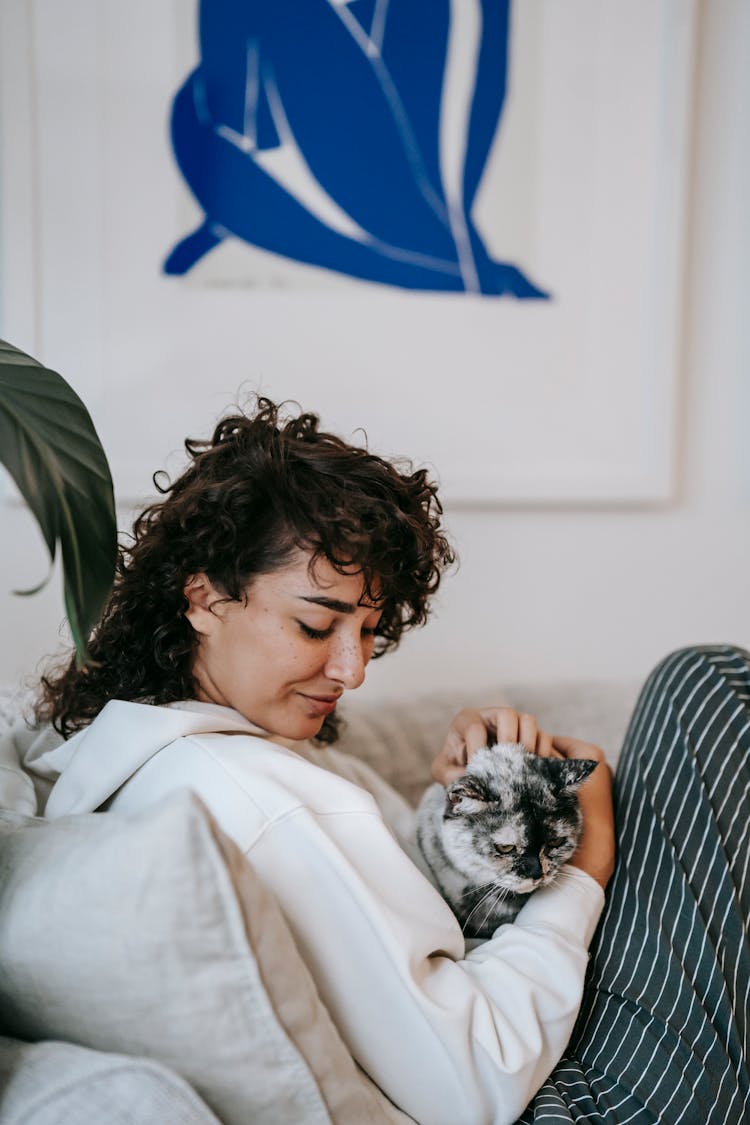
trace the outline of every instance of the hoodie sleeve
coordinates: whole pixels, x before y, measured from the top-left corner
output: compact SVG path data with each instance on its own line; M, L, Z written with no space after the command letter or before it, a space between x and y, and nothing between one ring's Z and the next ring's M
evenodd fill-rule
M562 1055L578 1013L587 961L587 948L602 909L604 893L590 877L569 866L558 886L538 891L513 924L501 926L492 938L466 956L461 931L449 908L394 841L379 816L345 813L317 817L309 809L300 809L267 829L249 851L250 859L275 892L323 998L356 1059L398 1106L418 1121L438 1125L497 1125L514 1122Z

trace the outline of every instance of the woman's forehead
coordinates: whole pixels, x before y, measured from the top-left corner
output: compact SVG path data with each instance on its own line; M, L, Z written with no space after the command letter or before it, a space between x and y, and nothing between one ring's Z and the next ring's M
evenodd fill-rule
M315 555L312 551L298 549L286 565L274 573L277 587L284 592L318 604L329 602L340 602L348 605L374 609L379 608L381 603L378 599L379 583L375 580L368 584L360 567L356 564L338 569L323 555Z

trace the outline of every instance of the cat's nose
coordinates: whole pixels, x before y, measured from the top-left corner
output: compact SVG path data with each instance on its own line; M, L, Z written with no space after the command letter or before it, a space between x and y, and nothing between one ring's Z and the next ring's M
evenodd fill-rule
M540 878L542 874L542 867L538 856L528 855L520 858L516 865L516 870L518 874L527 878L536 879Z

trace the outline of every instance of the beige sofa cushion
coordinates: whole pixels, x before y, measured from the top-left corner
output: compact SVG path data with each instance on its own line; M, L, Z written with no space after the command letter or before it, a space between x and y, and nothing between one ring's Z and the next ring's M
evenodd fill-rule
M5 1035L32 1040L58 1039L106 1051L155 1059L183 1076L226 1125L246 1125L251 1121L299 1123L406 1121L356 1067L324 1008L277 905L234 843L225 836L197 798L185 791L136 815L88 814L47 822L0 812L0 1029Z

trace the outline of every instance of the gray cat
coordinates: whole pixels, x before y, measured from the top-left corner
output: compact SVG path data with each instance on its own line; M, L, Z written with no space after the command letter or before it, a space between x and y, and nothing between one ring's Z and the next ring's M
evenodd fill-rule
M437 783L427 788L417 812L417 842L439 888L469 937L489 937L500 924L511 921L533 891L554 881L560 867L575 853L583 822L576 791L598 763L591 760L544 758L529 753L520 744L504 743L475 752L464 774L446 788Z

